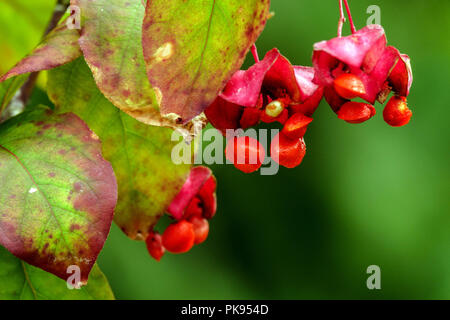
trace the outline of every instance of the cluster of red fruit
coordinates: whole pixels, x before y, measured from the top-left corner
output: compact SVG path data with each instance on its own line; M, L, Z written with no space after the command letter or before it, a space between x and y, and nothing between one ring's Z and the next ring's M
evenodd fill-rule
M396 48L387 45L386 37L383 28L378 25L370 25L358 31L347 37L340 37L314 44L313 64L316 71L314 81L324 87L324 95L326 100L340 118L350 123L362 123L375 115L376 111L373 104L377 101L383 105L392 90L396 94L388 102L383 112L384 120L390 125L396 127L406 125L410 120L412 113L407 106L406 99L412 84L412 74L409 57L400 53ZM355 98L360 98L368 103L350 101Z
M273 138L270 152L272 159L281 165L290 168L298 166L302 161L306 151L305 143L303 138L308 126L313 121L311 117L321 101L323 94L323 87L313 83L314 71L313 67L294 66L276 49L270 50L260 62L254 46L253 51L256 62L252 67L245 71L241 70L234 74L223 91L210 107L206 108L205 113L212 125L225 135L227 129L246 129L256 125L260 122L270 123L279 122L284 128ZM227 159L232 162L240 170L247 173L253 172L259 169L264 161L265 149L258 141L250 137L234 137L228 141L225 153ZM245 161L238 161L239 154L245 154Z
M394 47L388 46L383 28L378 25L368 26L358 31L354 27L347 1L340 0L341 17L338 27L338 37L314 44L313 67L294 66L276 49L270 50L260 62L255 45L251 49L256 63L247 70L240 70L234 74L216 100L204 112L213 126L227 136L227 130L245 129L255 126L261 122L269 123L278 122L284 127L271 141L270 154L273 160L288 168L297 167L302 161L306 151L304 136L314 113L324 97L338 117L350 123L362 123L373 117L376 112L374 105L376 101L384 104L392 90L395 94L389 101L384 109L383 115L386 122L393 127L403 126L408 123L412 115L406 102L413 80L409 57L401 53ZM216 181L210 170L204 167L194 167L183 187L167 210L175 220L161 235L155 231L151 232L146 241L149 253L159 262L166 250L173 253L187 252L196 244L202 243L207 238L209 231L209 221L216 213ZM248 136L238 137L234 136L228 139L225 155L238 169L246 173L257 171L264 162L266 151L259 141ZM342 25L345 19L343 15L343 2L345 3L351 26L352 34L342 38ZM362 99L366 102L351 101L356 98Z
M303 137L323 96L339 118L351 123L361 123L373 117L376 112L373 104L377 101L384 103L392 90L395 94L386 105L383 113L385 121L392 126L402 126L408 123L412 114L405 101L413 80L409 57L388 45L383 28L378 25L370 25L356 32L348 9L353 35L341 37L342 24L338 33L338 37L314 44L313 67L294 66L276 49L269 51L261 62L254 45L252 51L256 63L247 70L240 70L233 75L223 91L204 112L211 124L225 135L227 129L246 129L256 125L261 121L266 123L279 122L284 127L271 143L270 156L281 165L290 168L296 167L302 162L306 149ZM256 139L248 137L233 137L227 141L226 156L239 170L248 173L258 170L262 165L265 155L264 147ZM350 101L358 97L367 102ZM244 159L237 160L240 153L245 155Z
M192 169L188 177L181 190L171 203L167 211L176 220L166 228L162 235L156 231L150 232L146 240L147 248L151 256L159 262L166 250L172 253L183 253L187 252L195 245L202 243L207 239L209 232L209 221L215 214L217 205L215 192L216 188L216 181L210 170L210 169L200 166Z

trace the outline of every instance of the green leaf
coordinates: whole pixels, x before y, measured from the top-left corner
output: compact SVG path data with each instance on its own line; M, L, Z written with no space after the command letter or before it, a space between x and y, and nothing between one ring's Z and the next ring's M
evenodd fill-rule
M23 59L13 68L0 78L0 82L4 81L12 77L23 74L54 68L72 61L81 55L81 52L78 45L79 32L74 29L68 29L65 22L62 22L46 36L40 45L34 49L32 53Z
M4 73L38 44L45 30L47 24L50 19L56 0L2 0L0 3L0 37L1 41L0 60L0 74Z
M101 157L101 144L96 135L74 114L53 115L49 109L37 106L33 111L24 113L9 120L0 126L0 243L18 258L54 274L62 279L67 279L67 268L72 265L77 265L81 271L81 282L86 282L90 271L106 239L109 232L117 199L117 185L111 165Z
M80 289L68 289L66 282L49 273L30 265L15 257L0 245L0 300L113 300L114 296L107 280L96 263L89 276L89 283Z
M163 114L176 114L185 122L191 119L199 114L210 105L231 77L241 66L250 47L256 40L264 28L269 12L270 0L209 0L174 0L170 1L148 1L143 27L143 48L149 79L155 90L162 98L160 107Z
M5 109L9 104L15 95L16 93L24 83L26 80L26 75L21 75L21 76L6 80L6 81L0 83L0 116Z
M90 71L82 58L49 72L48 94L60 112L70 111L80 116L101 139L105 158L110 161L116 174L119 190L119 200L116 208L114 220L118 225L131 239L144 239L150 229L157 221L160 215L164 213L169 204L181 188L190 170L190 165L175 165L171 159L171 151L175 143L171 141L172 129L145 125L113 106L102 94L97 88Z

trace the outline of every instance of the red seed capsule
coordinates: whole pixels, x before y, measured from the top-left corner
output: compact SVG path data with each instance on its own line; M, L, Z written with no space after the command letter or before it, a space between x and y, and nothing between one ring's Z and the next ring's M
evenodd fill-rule
M155 260L160 261L165 252L165 249L162 244L162 238L160 234L156 232L150 232L146 240L147 249L149 253Z
M194 244L195 236L193 225L189 222L185 220L181 220L168 226L164 232L162 238L162 243L166 250L173 253L184 253L188 251L192 248Z
M306 151L306 147L303 139L290 139L285 136L282 132L279 132L272 142L271 147L271 155L272 159L281 165L288 168L293 168L299 165L302 161L305 155Z
M363 83L360 78L355 75L347 73L344 73L334 80L334 87L337 93L342 97L346 99L351 99L363 96L366 92L365 87Z
M337 113L339 119L345 120L346 122L354 124L365 122L376 114L376 110L372 105L364 103L356 102L347 102L341 107Z
M184 213L183 218L186 219L193 216L199 216L199 217L203 216L203 209L202 200L197 196L195 197L194 197L186 208Z
M217 208L217 201L215 192L217 183L215 177L211 176L204 184L197 195L200 200L201 198L201 205L203 209L202 216L207 219L211 219L215 215Z
M265 157L265 151L263 146L255 139L250 137L244 136L246 137L235 137L227 142L227 145L225 151L226 158L233 163L235 167L245 173L249 173L253 172L257 170L261 167ZM233 148L231 146L234 141Z
M399 127L408 124L412 116L412 111L408 108L407 103L406 97L398 96L393 96L386 105L386 106L383 112L383 117L386 123L387 123L391 126L395 127Z
M240 119L240 126L244 129L255 126L259 123L260 119L261 110L255 107L254 108L250 107L245 107L242 115Z
M195 237L194 243L197 245L203 242L207 239L209 232L209 223L206 219L198 217L191 217L188 221L192 223L194 229Z
M289 118L285 124L282 130L282 133L287 137L291 139L298 139L303 137L306 132L308 125L314 120L311 118L306 116L301 113L296 113Z

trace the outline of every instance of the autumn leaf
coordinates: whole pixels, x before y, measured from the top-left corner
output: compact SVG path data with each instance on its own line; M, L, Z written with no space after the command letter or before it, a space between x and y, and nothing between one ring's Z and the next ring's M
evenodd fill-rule
M176 142L171 141L172 129L145 125L113 106L102 94L97 88L90 71L83 59L79 58L73 62L49 72L48 94L56 106L58 112L73 112L83 119L102 141L104 157L111 162L117 177L119 192L119 199L114 219L118 226L132 239L144 239L150 229L158 220L181 188L190 171L190 165L175 165L171 159L171 151Z
M5 73L9 69L19 60L31 51L41 39L42 35L51 16L55 1L43 0L2 0L0 3L0 68L0 75Z
M114 295L105 276L96 263L89 276L89 281L87 285L78 289L69 290L66 282L51 274L28 264L21 260L15 257L4 248L0 246L0 300L114 300Z
M138 120L147 124L159 126L180 127L173 119L161 117L157 98L147 78L143 56L141 39L142 35L142 25L145 9L141 0L72 0L72 4L80 7L83 21L82 34L79 42L85 58L93 74L96 83L101 92L117 107Z
M78 30L72 29L68 29L64 21L54 29L47 35L39 46L34 49L32 53L20 61L19 63L0 78L0 83L15 76L43 70L48 70L72 61L81 55L81 52L78 45L78 41L79 35Z
M269 12L270 0L209 0L191 0L153 1L149 0L147 4L143 27L143 43L144 55L149 79L155 90L162 99L160 104L161 112L166 115L177 115L181 122L187 122L199 114L212 103L234 72L240 68L250 47L256 40L264 28Z
M0 129L0 243L16 256L30 264L50 272L63 279L67 279L67 268L73 264L81 269L81 282L85 283L109 232L117 199L117 185L111 165L101 157L101 144L97 136L75 114L52 115L50 110L43 107L37 107L33 111L24 113L5 122Z

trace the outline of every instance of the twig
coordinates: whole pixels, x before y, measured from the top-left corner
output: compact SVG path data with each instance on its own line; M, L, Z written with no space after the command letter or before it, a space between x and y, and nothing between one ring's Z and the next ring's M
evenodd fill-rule
M344 2L346 9L350 25L352 34L356 32L356 30L351 13L348 2L348 0L344 0Z
M253 56L256 63L258 63L260 61L257 49L255 44L253 44L251 48L251 52Z
M339 38L340 37L342 36L342 32L343 26L346 20L345 16L344 15L343 3L342 1L344 0L338 0L339 2L340 16L338 24L338 30L337 34Z

